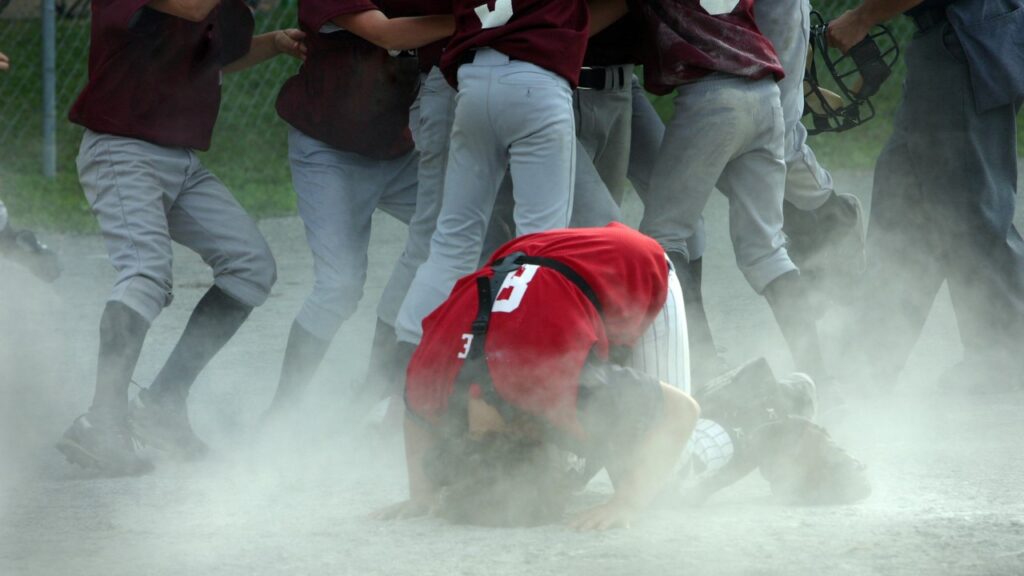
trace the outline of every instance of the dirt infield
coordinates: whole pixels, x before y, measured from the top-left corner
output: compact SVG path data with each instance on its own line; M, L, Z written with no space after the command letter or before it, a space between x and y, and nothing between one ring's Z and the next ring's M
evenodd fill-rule
M91 398L99 315L113 276L100 237L49 237L62 254L65 274L54 286L41 284L8 263L0 262L0 565L0 575L168 575L337 574L484 575L641 574L1024 574L1024 393L974 398L945 398L934 390L934 378L961 355L947 296L943 292L902 385L890 394L860 395L861 383L847 383L853 406L833 427L834 435L869 466L876 491L865 503L844 507L787 507L774 501L762 479L752 476L698 508L661 507L639 518L630 530L578 535L560 526L515 530L454 527L430 518L389 524L366 518L369 512L403 497L405 488L400 441L346 425L339 414L346 390L363 379L376 299L404 240L404 228L383 215L375 221L367 294L355 317L342 328L311 391L306 416L287 434L262 434L255 423L272 396L289 325L313 279L300 221L294 218L267 220L260 224L277 256L281 277L271 296L197 381L190 399L194 427L215 451L208 461L193 466L160 462L154 474L138 479L101 479L67 465L51 445ZM767 305L749 289L736 269L725 228L725 203L718 195L710 204L705 296L712 324L733 363L763 353L781 374L789 362ZM209 273L197 258L183 249L177 252L175 301L153 325L136 376L147 385L169 353L194 304L210 284ZM870 174L837 173L837 187L867 197ZM576 509L597 501L610 487L598 481L572 504ZM634 223L639 209L631 199L627 212ZM835 318L831 317L824 334L834 334Z

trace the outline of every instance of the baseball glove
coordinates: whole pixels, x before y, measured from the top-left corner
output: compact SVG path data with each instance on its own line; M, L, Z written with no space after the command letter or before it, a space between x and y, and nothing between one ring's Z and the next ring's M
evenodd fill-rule
M871 487L867 478L864 465L837 445L825 429L804 418L791 416L767 424L754 431L749 438L753 453L757 455L762 476L768 481L774 494L785 502L808 505L843 504L859 501L870 495Z

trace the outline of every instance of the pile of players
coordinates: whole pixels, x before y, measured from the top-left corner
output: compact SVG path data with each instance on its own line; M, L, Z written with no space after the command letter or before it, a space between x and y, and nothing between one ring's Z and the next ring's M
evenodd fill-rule
M714 344L700 296L705 204L715 187L727 196L736 262L754 291L765 296L793 356L794 365L834 399L839 385L823 359L806 278L826 273L856 278L863 249L861 209L854 197L837 193L805 142L802 77L808 51L809 4L801 0L594 0L394 0L299 0L299 28L253 36L252 14L240 0L94 2L89 82L71 110L71 120L87 128L77 161L81 183L106 241L118 278L102 316L95 400L57 445L71 461L112 473L139 473L151 466L133 450L133 437L185 460L202 457L207 449L188 424L186 399L196 376L268 294L276 276L273 256L252 220L194 153L208 148L219 102L221 76L286 52L305 61L279 92L277 112L289 125L289 157L299 210L314 259L315 285L291 327L270 417L288 409L312 378L338 328L356 309L366 276L371 214L379 207L409 225L408 242L380 299L370 378L378 388L402 384L406 374L385 368L411 362L409 387L418 363L432 366L420 420L406 430L454 427L454 437L486 437L503 428L531 441L556 427L578 441L596 434L641 460L622 477L627 503L581 519L584 528L611 525L656 493L668 452L677 455L698 423L686 376L644 375L642 367L616 369L614 347L633 348L667 300L665 255L682 285L690 350L678 335L663 361L691 365L696 391L728 368ZM449 398L468 358L502 356L493 333L485 351L467 324L445 355L431 356L425 344L454 297L467 299L459 317L473 325L485 310L484 290L468 278L491 251L514 237L529 239L569 227L591 230L548 262L527 251L487 303L511 315L546 283L571 292L585 322L567 322L563 338L585 346L552 389L512 393L500 383L526 377L479 373L455 404ZM956 240L984 282L964 283L938 232L927 231L926 254L907 254L919 244L902 245L890 256L926 262L932 295L944 278L963 294L967 359L1019 331L1022 293L1020 237L1006 221L1007 167L984 160L994 190L977 204L997 207L966 219L990 233L982 240L958 233ZM171 241L193 248L213 269L215 282L196 307L175 350L152 384L130 403L127 391L149 324L172 299ZM650 239L645 259L606 266L624 286L642 285L649 294L630 293L608 303L587 267L602 270L601 238L623 234L618 227L592 232L616 220L629 183L646 206L639 230ZM943 1L867 2L839 20L843 50L857 43L875 23L908 8L950 47ZM922 165L915 142L931 137L906 105L897 122L904 166L888 167L880 187L915 189L914 199L931 194L920 171L943 172L943 165ZM618 438L596 433L591 419L554 409L583 394L587 387L608 430L620 430L606 407L637 405ZM675 114L667 126L656 116L632 71L644 66L644 86L655 94L675 93ZM917 228L892 219L917 214L906 197L885 219L879 238ZM877 331L902 297L886 294L870 304ZM882 366L894 378L910 349L888 346ZM410 432L406 447L419 459L435 445ZM1002 297L1003 315L988 323L993 303L977 294L988 290ZM772 422L810 414L769 411ZM599 360L597 373L581 372L591 356ZM538 325L530 337L561 330ZM886 291L876 277L869 285L873 294ZM413 509L430 500L414 493ZM901 342L917 337L912 325Z

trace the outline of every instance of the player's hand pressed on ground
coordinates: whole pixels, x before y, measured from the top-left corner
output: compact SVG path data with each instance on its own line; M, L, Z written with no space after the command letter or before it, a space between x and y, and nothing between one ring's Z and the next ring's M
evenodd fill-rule
M629 528L632 516L635 511L632 507L621 501L614 498L607 502L579 513L572 517L567 523L570 528L580 531L602 531L614 528Z

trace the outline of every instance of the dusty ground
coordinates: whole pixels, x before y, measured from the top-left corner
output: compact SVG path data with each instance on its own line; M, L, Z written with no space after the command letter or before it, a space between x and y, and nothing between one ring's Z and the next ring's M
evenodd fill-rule
M311 282L310 261L297 219L268 220L261 225L278 257L281 278L272 295L196 383L191 399L194 426L216 450L209 462L188 466L161 462L155 474L139 479L100 479L66 464L52 446L71 419L89 405L99 316L112 274L99 237L50 237L60 250L67 271L54 286L42 285L9 264L0 262L0 539L0 575L273 574L589 574L1024 574L1024 467L1020 438L1024 436L1024 394L970 399L941 397L934 392L934 377L960 357L947 296L942 296L902 386L890 395L861 398L833 433L870 467L876 493L865 502L848 507L792 508L773 501L764 482L754 476L697 509L657 509L639 519L631 529L602 534L575 534L559 526L525 531L452 527L431 519L389 524L367 519L367 513L404 496L399 442L351 432L337 416L346 388L362 378L373 322L373 305L404 237L404 229L383 216L377 222L364 305L340 333L311 394L308 416L291 439L268 438L255 432L255 421L272 394L289 324ZM744 283L735 268L725 229L724 202L714 199L709 217L711 237L705 292L712 321L733 362L764 353L782 373L788 361L766 305ZM155 323L136 375L140 383L149 384L211 278L196 257L182 250L176 264L177 300ZM837 174L839 187L867 197L868 174ZM595 501L610 488L599 482L578 498L575 508Z

